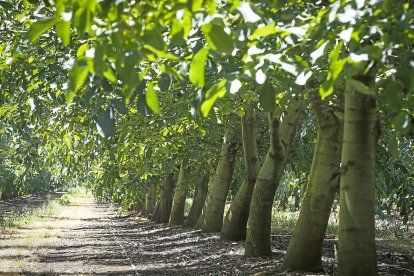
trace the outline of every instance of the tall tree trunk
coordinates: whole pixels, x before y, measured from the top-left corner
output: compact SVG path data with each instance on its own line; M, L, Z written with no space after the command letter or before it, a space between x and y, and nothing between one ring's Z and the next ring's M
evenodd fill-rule
M247 108L245 114L242 118L242 134L244 154L245 164L245 171L246 179L238 191L225 217L221 233L221 238L225 240L244 240L246 235L246 228L249 212L250 203L253 190L260 168L259 157L255 134L255 122L254 107L251 103Z
M320 102L314 104L314 109L319 127L318 136L314 154L306 192L300 211L300 215L288 247L283 266L287 270L317 272L322 271L321 255L322 255L323 242L333 202L339 187L339 169L341 156L342 136L342 125L338 118L329 110L322 109Z
M160 213L161 215L160 209L161 211L160 206L160 202L158 201L155 206L154 209L153 213L151 217L151 221L158 222L160 221Z
M281 124L278 118L272 118L269 113L270 131L270 146L263 164L259 172L252 196L246 234L245 253L246 256L263 256L271 254L270 235L271 237L271 215L274 196L284 169L291 143L301 116L302 108L297 102L297 100L293 100L290 104Z
M347 85L345 95L344 131L341 164L343 165L340 186L339 238L338 247L338 275L377 275L377 268L375 242L375 222L374 215L375 193L375 163L376 143L379 127L377 122L375 97L363 95ZM362 82L368 87L373 88L375 80L373 69L367 76L359 76L358 80Z
M169 221L172 205L173 198L174 182L174 176L175 175L171 174L165 178L164 182L160 188L161 189L160 208L160 218L158 222L161 223L168 223Z
M201 229L203 226L205 215L207 207L207 199L209 192L210 194L211 186L212 184L216 175L217 164L213 164L210 168L208 184L207 193L206 197L203 203L202 211L195 226L196 229Z
M146 194L144 212L144 216L148 218L149 218L152 216L154 209L156 201L156 197L157 187L155 183L150 184L150 185Z
M198 179L196 181L196 186L192 205L187 218L185 222L185 226L194 227L197 223L202 211L207 194L208 188L209 176L209 172L205 172L202 170L200 170Z
M207 197L207 201L206 210L202 227L202 232L219 232L222 227L225 204L227 195L231 182L234 169L234 163L239 144L230 130L226 130L223 144L216 172L216 175L211 185L211 188Z
M182 225L184 222L184 213L186 198L188 187L188 175L186 167L186 164L183 160L181 163L180 170L177 182L175 189L172 207L169 222L170 225Z

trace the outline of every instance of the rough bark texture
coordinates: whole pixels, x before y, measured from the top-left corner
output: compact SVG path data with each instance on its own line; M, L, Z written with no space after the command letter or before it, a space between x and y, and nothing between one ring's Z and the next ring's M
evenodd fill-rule
M171 210L173 198L174 181L174 177L173 174L169 174L171 175L167 176L163 184L160 188L161 189L160 210L160 219L156 222L163 223L168 223L169 221Z
M144 215L145 217L150 218L153 214L154 209L156 201L156 197L157 187L155 183L150 184L150 185L146 194L145 202Z
M227 130L225 136L216 172L216 176L211 184L211 188L207 197L207 201L206 210L202 227L202 232L219 232L222 227L225 204L228 191L231 182L234 169L234 163L237 151L239 145L234 136L229 130Z
M339 188L339 169L341 156L342 136L342 124L332 111L327 109L322 109L320 102L314 104L314 109L319 127L317 142L315 149L307 188L300 212L299 218L288 247L283 266L287 270L317 272L322 271L322 260L321 260L324 237L335 195Z
M209 177L209 173L207 172L200 171L199 174L199 178L197 179L194 197L192 205L187 218L185 222L185 226L194 227L197 223L202 211L207 194L208 188Z
M271 234L271 215L274 196L286 163L288 152L300 118L302 108L295 99L289 106L280 124L279 118L272 118L269 114L270 128L270 145L269 149L259 173L254 189L250 206L249 216L247 225L245 251L245 256L265 256L271 254L270 236Z
M250 203L253 190L260 168L259 158L255 134L255 122L254 107L251 105L247 107L245 115L242 118L242 134L244 154L245 164L245 171L246 179L239 189L225 217L221 233L221 238L225 240L244 240L246 236L246 228L249 212Z
M178 180L175 189L172 207L169 222L170 225L182 225L184 222L184 211L186 199L187 191L187 180L188 174L186 170L186 165L184 161L181 163L180 170Z
M347 86L345 96L344 132L341 163L343 167L340 184L339 242L338 247L338 275L377 275L377 264L376 259L374 205L375 201L375 164L376 142L378 134L378 129L376 111L376 101L374 97L362 94ZM375 80L372 70L368 75L359 77L359 81L372 88Z

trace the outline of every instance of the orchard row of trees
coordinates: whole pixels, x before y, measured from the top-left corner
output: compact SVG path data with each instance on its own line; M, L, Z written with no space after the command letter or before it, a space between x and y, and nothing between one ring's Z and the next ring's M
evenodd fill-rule
M301 197L300 215L285 257L284 269L320 272L322 244L332 206L336 197L340 203L338 269L340 275L373 275L377 273L375 243L375 213L399 211L407 222L413 211L414 178L413 169L414 63L413 42L414 38L412 1L300 1L266 0L253 2L204 0L180 1L23 0L15 4L0 0L0 53L1 183L12 183L20 193L27 193L25 175L42 175L47 171L49 177L67 183L87 183L98 199L121 202L126 208L144 207L144 214L159 222L198 227L207 232L219 232L224 240L245 240L245 254L249 256L270 255L271 216L275 195L281 203L286 200L280 195L292 195L299 205ZM184 201L192 195L193 201L188 217L184 221ZM229 193L234 197L228 212L224 212ZM7 181L6 172L17 181Z

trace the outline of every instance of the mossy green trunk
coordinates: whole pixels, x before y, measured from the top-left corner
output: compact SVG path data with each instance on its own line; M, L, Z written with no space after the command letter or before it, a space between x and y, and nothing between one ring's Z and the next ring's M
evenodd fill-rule
M250 203L253 190L260 168L258 151L255 134L255 124L254 107L251 105L247 107L245 115L242 118L242 134L244 154L245 164L245 173L246 179L239 189L225 217L221 231L221 238L225 240L244 240L246 236L246 228L249 212Z
M158 222L161 223L168 223L169 221L171 210L173 198L174 182L174 178L173 174L168 175L164 181L164 182L160 188L161 189L160 208L160 218Z
M343 167L340 184L339 238L338 247L338 275L377 275L377 268L375 242L375 222L374 215L375 193L375 158L378 129L376 111L376 101L374 97L364 95L347 86L345 96L344 131L341 163ZM369 87L373 89L375 80L373 75L359 76L359 80Z
M187 177L186 165L184 161L180 165L180 170L177 182L175 189L172 207L169 222L170 225L182 225L184 222L184 211L188 186L187 183Z
M150 185L146 194L145 202L144 215L145 217L150 218L153 214L154 209L156 201L156 197L157 187L155 183L150 184Z
M258 177L253 192L251 201L246 233L245 256L265 256L271 254L270 235L271 237L271 215L274 196L284 169L289 149L299 121L302 108L295 102L291 103L281 123L278 118L271 118L269 114L270 130L270 146L262 166L259 172Z
M319 127L318 136L314 154L306 192L300 211L299 219L296 225L286 253L283 266L285 270L316 272L322 271L322 267L321 258L324 238L333 202L339 187L339 169L341 156L342 136L342 124L332 111L322 109L322 103L314 103L314 109Z
M196 186L192 205L187 218L185 221L185 226L194 227L197 223L202 211L207 194L208 188L209 177L209 173L208 172L204 172L200 170L199 174L199 178L196 181Z
M222 227L225 204L234 169L234 164L237 151L239 145L234 136L234 134L227 130L225 136L216 172L216 176L211 184L211 188L207 197L207 201L206 210L202 227L202 232L220 232Z

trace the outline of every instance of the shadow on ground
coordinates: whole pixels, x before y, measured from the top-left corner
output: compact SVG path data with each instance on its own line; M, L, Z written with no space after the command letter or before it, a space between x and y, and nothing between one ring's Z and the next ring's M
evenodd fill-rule
M0 244L0 272L19 275L177 275L252 275L259 272L273 271L273 275L277 275L289 240L290 235L272 235L273 256L265 258L249 258L243 256L243 242L220 242L218 235L202 233L198 230L179 227L170 227L165 224L155 224L137 217L119 217L106 206L96 206L89 197L85 197L57 215L46 219L42 223L33 225L12 234L1 235ZM412 275L414 264L412 254L398 255L381 246L378 250L379 269L381 275ZM335 266L334 245L336 241L334 237L330 237L325 240L324 255L324 266L326 274L332 274ZM44 232L51 231L50 235L34 239L30 236L36 231Z

